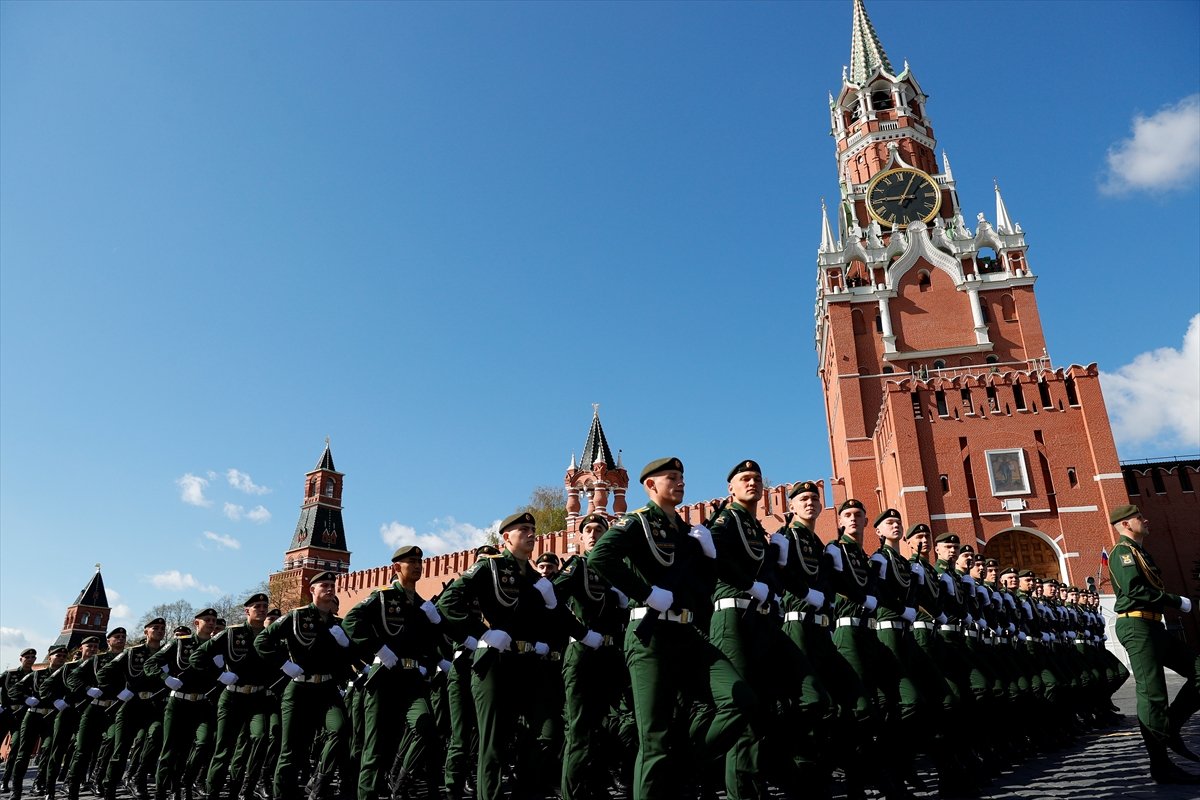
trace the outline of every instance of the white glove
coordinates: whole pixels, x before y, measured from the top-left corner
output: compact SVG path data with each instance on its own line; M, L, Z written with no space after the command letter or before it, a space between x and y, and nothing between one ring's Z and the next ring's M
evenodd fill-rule
M702 550L707 557L715 559L717 554L710 530L706 527L702 525L694 525L690 530L688 535L698 541Z
M603 643L603 639L602 635L595 631L589 630L585 636L579 641L584 645L592 649L598 649Z
M360 671L361 676L364 678L370 677L369 676L372 671L373 664L364 665Z
M230 671L224 671L218 677L218 681L227 687L235 684L238 682L239 678L237 674Z
M427 600L419 607L433 625L441 624L442 618L435 605L431 601Z
M394 652L385 643L376 654L376 661L389 669L394 668L398 662L398 659Z
M974 596L977 590L977 586L974 579L971 575L967 574L961 577L961 581L966 585L969 595Z
M948 617L943 613L939 613L935 621L939 624L944 625L948 623Z
M283 672L292 678L298 678L304 675L304 671L302 667L288 659L281 667Z
M40 700L37 697L31 696L26 698L24 702L28 707L32 708L36 707L40 704ZM129 699L127 698L121 698L124 699Z
M557 601L553 585L547 578L543 577L534 583L534 587L542 595L546 608L551 609L555 609L557 605Z
M488 646L503 652L507 651L511 645L511 636L504 631L499 629L488 629L480 638L482 642Z
M1041 635L1041 638L1043 642L1048 642L1051 638L1049 633L1043 631Z
M344 648L349 646L350 643L348 637L340 625L334 625L329 630L330 634L340 646Z
M168 675L170 674L170 670L168 665L165 664L161 666L161 671L164 675Z
M923 565L919 562L910 562L912 571L917 577L919 584L924 585L925 581L925 571Z
M992 603L992 594L990 590L983 586L977 586L977 595L980 599L981 604L985 606L990 606Z
M452 663L449 660L443 659L439 661L438 670L442 672L447 672L451 671L453 667Z
M954 591L955 587L955 583L953 575L948 572L941 573L941 578L942 582L946 584L947 588L951 591Z
M164 681L167 687L177 691L182 689L184 685L180 679L174 676L167 676Z
M1009 606L1011 608L1015 610L1015 600L1012 594L1006 593L1002 595L1004 600Z
M906 607L902 615L902 618L910 623L915 621L917 616L917 610L913 607Z
M69 704L64 700L60 698L54 701L54 706L57 710L61 712L65 712L69 708Z
M548 655L549 651L548 643L540 642L535 642L534 649L534 653L539 656L544 656Z
M426 677L428 673L427 668L423 665L418 664L417 668L419 673L422 677Z
M756 580L749 589L749 593L752 598L760 604L765 602L770 594L769 589L765 583Z
M477 649L479 642L474 636L467 636L463 643L463 648L469 651L473 651Z
M223 669L225 665L225 660L223 655L219 654L214 656L212 660L215 666L219 668Z
M1026 633L1022 631L1018 633L1018 637L1019 641L1024 642L1026 641L1028 637L1027 637Z
M1192 602L1190 598L1186 597L1181 597L1181 605L1180 610L1184 613L1190 613L1192 609Z
M90 697L94 699L99 699L103 697L103 691L98 687L90 687L86 690L86 694Z
M825 596L821 591L810 588L804 598L804 602L813 608L818 610L824 607L825 601Z
M117 698L122 702L127 702L135 697L134 693L127 688L123 689L117 694ZM36 698L29 698L35 700L36 702Z
M842 552L840 546L836 543L831 543L825 548L825 552L831 556L835 571L839 572L843 571L843 565Z
M1034 614L1031 606L1028 601L1022 601L1022 607L1025 614L1028 619L1033 619Z
M880 553L877 552L870 557L870 561L878 566L879 573L879 577L881 580L886 579L887 571L887 559Z
M779 566L784 566L787 562L790 549L790 543L786 536L776 532L770 536L770 543L776 545L778 549L778 555L777 562Z
M624 609L628 607L629 597L615 587L611 587L611 591L616 595L619 607Z
M973 624L974 620L973 616L968 613L965 617L964 621L967 626Z
M670 608L674 601L672 592L652 585L650 594L646 601L646 605L661 613L667 612Z
M864 600L863 605L864 609L869 612L875 610L877 606L877 600L875 596L871 595L867 595Z
M1108 638L1107 634L1103 634L1101 638L1103 641L1107 641L1109 637Z

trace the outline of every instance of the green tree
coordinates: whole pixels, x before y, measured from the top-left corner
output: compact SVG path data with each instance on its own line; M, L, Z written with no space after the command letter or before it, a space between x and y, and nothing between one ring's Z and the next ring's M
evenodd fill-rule
M139 637L146 624L152 619L162 617L166 622L166 629L169 637L176 627L181 626L192 627L196 610L189 602L182 598L174 602L156 605L142 615L137 631L129 631L129 639L132 640Z
M563 488L549 485L535 487L531 493L528 503L514 510L519 511L529 510L535 517L537 533L541 535L561 531L566 528L566 515L565 492Z

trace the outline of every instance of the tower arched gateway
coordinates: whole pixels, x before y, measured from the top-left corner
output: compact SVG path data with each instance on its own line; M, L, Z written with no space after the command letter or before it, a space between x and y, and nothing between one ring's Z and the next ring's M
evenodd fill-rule
M1002 568L1014 566L1019 570L1031 569L1038 577L1058 579L1069 582L1064 553L1053 540L1042 531L1026 527L1012 527L999 532L989 539L984 549L984 554L989 558L997 558Z

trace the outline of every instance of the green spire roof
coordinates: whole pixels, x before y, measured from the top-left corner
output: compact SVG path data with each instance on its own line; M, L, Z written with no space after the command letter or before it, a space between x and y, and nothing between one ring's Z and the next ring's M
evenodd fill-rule
M863 0L854 0L852 20L852 35L851 60L849 81L860 86L881 66L889 73L893 72L891 65L866 11Z

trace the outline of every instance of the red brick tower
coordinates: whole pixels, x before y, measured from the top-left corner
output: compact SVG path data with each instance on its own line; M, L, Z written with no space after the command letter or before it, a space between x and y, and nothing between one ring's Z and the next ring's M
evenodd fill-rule
M270 575L269 588L272 602L286 612L308 602L307 581L316 574L326 571L344 574L349 571L350 555L347 546L342 514L342 495L344 475L335 470L328 437L325 448L316 467L305 475L305 491L299 519L289 548L285 553L283 570Z
M833 470L832 505L849 495L865 501L872 517L881 507L897 507L908 521L929 521L936 533L951 529L1003 560L1081 584L1098 573L1100 549L1111 544L1108 509L1128 502L1095 366L1053 366L1041 328L1024 231L1011 220L997 185L994 224L979 213L974 232L965 224L948 158L938 172L935 140L923 91L907 65L896 75L860 0L854 0L851 64L830 107L840 186L836 238L824 205L818 263L815 342L825 394Z
M574 454L563 481L567 491L566 553L576 553L574 538L578 532L580 519L591 513L599 513L611 519L623 515L627 509L626 493L629 483L629 477L620 460L620 453L614 458L598 416L598 404L593 404L593 417L581 457L577 463ZM611 495L612 507L610 512L608 503ZM586 509L581 501L586 499Z
M65 646L69 652L75 651L86 636L98 635L103 643L110 616L110 609L99 564L96 564L96 570L90 581L79 594L73 604L67 608L62 630L54 643L55 646ZM101 644L102 649L106 648L106 644Z

